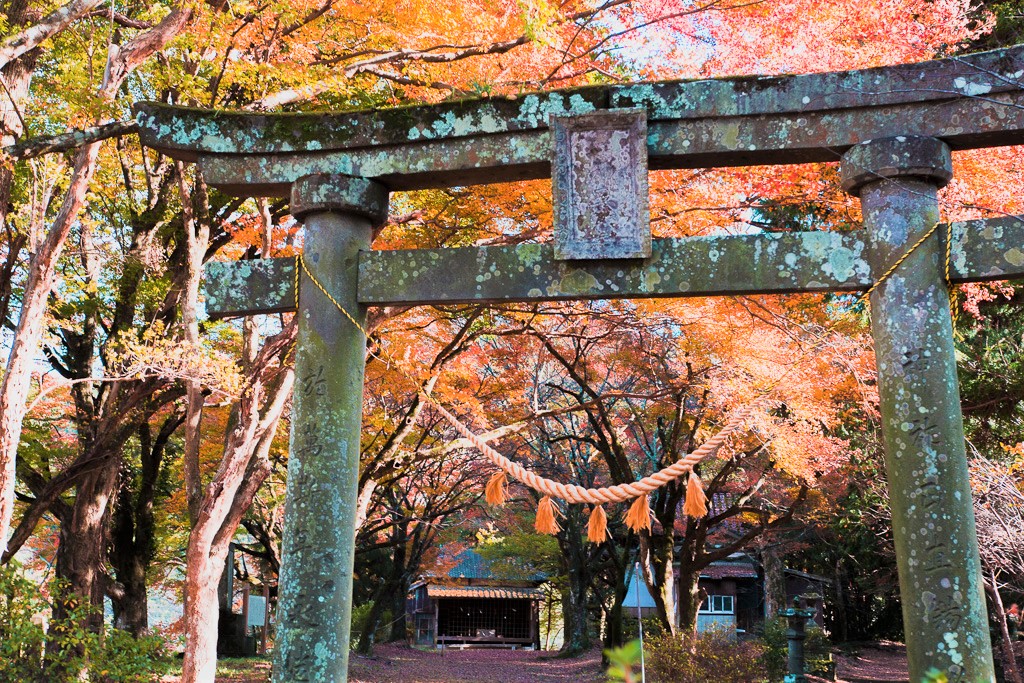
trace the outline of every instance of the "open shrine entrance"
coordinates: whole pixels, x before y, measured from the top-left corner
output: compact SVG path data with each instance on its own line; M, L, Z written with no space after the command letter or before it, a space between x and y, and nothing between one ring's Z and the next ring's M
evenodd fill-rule
M1024 47L945 60L840 73L594 87L382 111L332 114L255 114L200 111L152 104L138 105L142 142L177 159L198 162L208 183L239 196L291 196L291 213L305 225L304 273L293 258L209 264L206 308L215 317L296 310L300 317L274 681L346 681L365 340L361 327L367 306L814 292L869 292L888 475L911 677L917 682L932 667L945 672L951 681L994 681L961 418L947 284L1024 276L1024 219L1015 217L941 225L936 191L952 176L951 150L1024 144ZM842 187L862 201L864 229L847 233L807 232L651 240L647 210L647 169L768 165L841 160ZM556 223L555 243L505 247L372 251L372 230L386 219L389 191L513 181L552 176Z

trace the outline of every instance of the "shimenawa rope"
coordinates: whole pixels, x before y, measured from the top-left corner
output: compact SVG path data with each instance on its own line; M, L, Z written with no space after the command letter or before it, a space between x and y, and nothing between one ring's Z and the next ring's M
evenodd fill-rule
M693 467L718 450L732 434L736 433L751 414L755 405L783 381L784 376L765 389L756 401L736 412L723 429L699 447L671 465L635 482L605 487L589 488L560 482L540 476L506 457L490 446L425 390L419 389L418 393L440 413L460 435L468 441L499 469L487 485L486 498L490 504L505 503L505 474L544 495L538 507L536 530L547 533L557 533L560 529L555 518L557 511L551 500L552 496L573 503L587 503L595 506L588 527L588 538L597 543L606 538L606 517L600 505L635 499L626 517L627 525L633 529L650 528L650 515L647 494L685 475L689 475L684 512L691 516L703 516L707 513L706 498ZM303 272L310 281L360 332L369 337L369 332L324 286L312 273L301 254L296 255L295 279L294 284L296 311L298 307L300 277ZM857 299L868 304L870 295L894 273L940 227L937 221ZM954 327L956 322L955 291L951 282L951 255L952 227L948 224L945 250L945 278L950 291L950 304ZM390 359L396 370L415 385L419 383L395 361Z

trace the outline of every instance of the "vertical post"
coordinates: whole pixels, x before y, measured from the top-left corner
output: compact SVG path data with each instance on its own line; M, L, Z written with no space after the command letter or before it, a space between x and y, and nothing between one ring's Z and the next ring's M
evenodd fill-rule
M261 630L260 655L266 655L268 643L268 636L270 617L270 591L268 583L264 582L263 590L264 606L263 626Z
M274 683L344 683L347 679L362 404L366 340L364 333L343 315L309 277L301 275L298 338L296 357L296 386L293 398L290 446L274 672ZM361 325L366 313L356 302L359 252L370 248L374 228L387 217L388 194L386 188L373 181L336 175L314 175L299 179L292 187L291 213L305 224L304 261L310 272Z
M640 647L641 681L645 683L646 678L645 673L644 641L640 592L640 576L641 568L639 562L635 562L634 572L638 628Z
M251 589L249 583L243 584L242 607L242 646L246 655L249 655L249 610L250 608L249 601Z
M940 233L923 242L872 294L870 302L892 520L911 682L919 683L932 668L945 672L951 682L977 683L995 680L969 481L947 288L944 279L944 236ZM841 169L844 190L860 197L865 227L870 235L872 271L879 278L940 220L936 191L952 177L950 150L940 139L903 136L862 143L844 154Z

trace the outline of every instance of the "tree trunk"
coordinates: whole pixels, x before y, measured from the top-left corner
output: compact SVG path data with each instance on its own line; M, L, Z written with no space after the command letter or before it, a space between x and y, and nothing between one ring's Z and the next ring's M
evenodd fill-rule
M357 652L364 655L371 654L375 639L375 633L379 623L381 615L385 610L386 597L392 594L394 587L389 581L380 584L374 593L370 610L362 626L358 639Z
M248 370L251 379L233 411L232 428L226 437L223 457L212 481L205 487L197 521L190 534L186 560L186 580L191 582L191 600L185 604L185 648L181 683L208 683L213 680L216 657L217 627L217 587L233 535L261 485L270 472L269 451L294 380L293 369L278 364L291 347L297 328L294 318L283 331L265 342Z
M161 468L167 444L184 418L179 411L163 421L155 439L151 434L149 422L143 420L138 429L141 471L138 486L133 499L131 482L123 481L121 485L113 524L109 558L117 580L122 586L121 595L112 600L115 627L128 631L137 637L148 631L148 603L146 574L155 550L155 522L153 510Z
M127 482L122 482L113 519L110 548L108 559L114 571L114 577L120 586L117 594L111 596L114 627L128 632L137 637L143 635L148 630L148 608L146 574L149 561L147 549L141 547L137 540L142 536L149 536L152 531L139 528L147 524L145 520L136 520L133 515L132 486Z
M641 546L648 546L646 555L649 560L649 569L646 562L641 562L643 578L654 600L658 616L666 633L676 635L678 630L677 623L677 610L675 594L674 551L674 538L668 534L656 534L645 538L646 535L641 537Z
M26 400L30 386L31 373L39 348L48 299L56 277L56 266L73 222L83 204L95 167L99 142L81 149L76 156L73 178L58 216L46 239L30 259L28 278L25 286L21 311L2 384L0 384L0 547L5 550L13 511L17 450L26 409Z
M184 627L187 638L206 638L204 647L186 646L182 681L190 681L194 683L208 683L214 681L217 661L216 648L218 625L218 595L219 575L226 558L226 552L221 556L205 555L205 549L190 542L186 557L186 563L190 570L186 573L184 599Z
M408 592L408 587L404 582L392 594L391 608L392 614L392 621L388 638L390 642L405 642L408 637L408 633L406 611L406 596Z
M108 504L115 487L117 467L104 466L84 476L78 488L70 519L60 528L60 543L57 554L56 564L57 576L67 580L70 593L83 602L97 609L86 618L84 627L98 633L103 627L102 605L106 590L103 570L107 543L106 525ZM60 602L55 608L54 622L67 614Z
M126 631L139 638L148 632L148 597L146 577L146 564L142 562L137 554L132 554L125 563L124 571L120 573L119 580L121 591L117 599L112 599L113 617L113 626L118 629Z
M848 575L841 559L837 559L834 565L833 602L831 609L832 618L829 630L833 632L838 642L846 642L850 639L849 632L847 596L846 588Z
M390 594L391 622L389 626L389 641L404 641L407 637L405 618L406 609L405 605L408 586L409 566L407 544L403 542L395 547L393 563L393 588Z
M766 619L771 619L786 608L786 594L784 568L776 546L769 543L762 548L760 552L762 566L764 575L765 613Z
M702 600L699 587L699 570L692 570L687 567L681 567L679 575L679 633L685 637L691 638L695 637L697 630L698 612Z
M989 572L986 584L994 610L1002 641L1002 652L1006 670L1013 683L1022 683L1021 675L1017 665L1013 642L1010 636L1005 609L999 592L997 576L994 572Z
M604 648L608 649L620 647L624 641L624 608L625 590L616 590L614 594L612 604L606 615L605 630L603 641ZM621 582L624 586L624 581Z
M146 580L147 559L138 552L135 541L135 527L130 513L125 508L131 503L124 498L131 498L125 491L125 486L119 496L119 500L112 525L110 549L108 558L114 570L114 576L120 587L111 597L114 627L128 632L137 637L143 635L148 628L148 606Z
M587 605L587 583L583 568L571 563L568 569L568 580L562 598L564 629L564 640L561 653L566 656L574 656L589 650L591 645L589 635Z

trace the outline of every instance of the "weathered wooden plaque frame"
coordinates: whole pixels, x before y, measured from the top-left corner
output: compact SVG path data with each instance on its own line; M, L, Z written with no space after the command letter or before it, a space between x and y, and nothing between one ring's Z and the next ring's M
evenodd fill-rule
M831 291L864 292L892 269L886 281L871 290L871 322L878 365L880 407L911 678L917 682L934 667L956 682L992 681L994 677L968 474L944 265L950 251L953 283L1024 277L1024 216L941 225L936 191L951 178L950 150L1024 144L1024 46L943 60L856 71L794 76L601 86L403 109L337 114L261 114L205 111L142 103L136 109L143 143L175 158L199 163L209 184L242 196L291 196L293 214L305 224L305 259L317 279L359 320L368 306ZM861 198L864 228L843 234L815 231L652 241L649 255L629 260L557 258L601 253L542 243L486 248L373 251L372 227L383 219L389 191L543 178L552 174L552 117L575 117L625 108L646 111L646 154L651 170L841 161L844 189ZM274 681L346 681L365 336L339 314L326 295L304 277L299 280L299 331ZM270 259L208 266L207 307L212 317L296 310L294 259Z
M570 117L552 116L550 122L554 146L552 165L552 188L554 223L554 258L558 260L583 260L648 258L651 254L647 152L647 115L644 109L604 111Z

